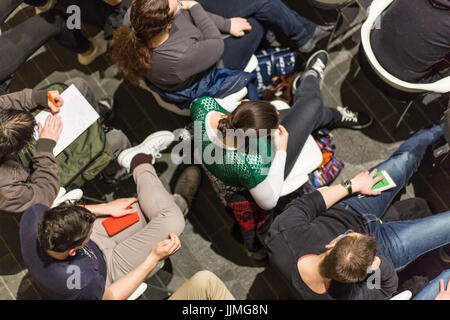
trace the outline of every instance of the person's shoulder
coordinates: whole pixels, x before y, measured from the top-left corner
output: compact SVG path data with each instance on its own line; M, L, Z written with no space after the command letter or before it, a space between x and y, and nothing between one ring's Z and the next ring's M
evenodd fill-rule
M45 205L41 204L35 204L30 207L26 210L22 216L20 224L21 224L21 226L30 222L38 222L45 211L49 210L49 207Z
M191 111L195 112L199 110L211 110L216 109L220 107L219 103L213 98L211 97L201 97L194 100L191 105Z

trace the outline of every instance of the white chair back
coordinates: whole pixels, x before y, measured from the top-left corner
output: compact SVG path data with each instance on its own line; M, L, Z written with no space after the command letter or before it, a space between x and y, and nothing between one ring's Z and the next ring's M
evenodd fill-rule
M408 290L406 290L396 295L389 300L410 300L412 296L412 292Z
M430 92L443 93L450 92L450 76L442 79L433 83L428 83L424 84L418 83L410 83L399 79L387 72L380 64L376 58L370 43L370 32L380 16L391 4L395 0L374 0L369 9L369 15L367 19L364 23L361 29L361 40L363 49L369 63L378 76L388 84L396 89L407 92Z

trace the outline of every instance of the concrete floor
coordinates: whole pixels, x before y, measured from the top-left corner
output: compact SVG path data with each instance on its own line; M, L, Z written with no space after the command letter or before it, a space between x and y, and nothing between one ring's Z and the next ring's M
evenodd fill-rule
M375 88L362 72L358 72L359 30L357 26L348 33L340 36L331 50L323 88L325 104L331 107L344 105L356 110L369 112L377 120L373 126L363 131L339 129L333 131L337 157L345 163L345 169L334 183L339 183L387 158L401 142L423 127L439 119L449 100L449 95L440 97L412 109L399 129L393 129L404 107L402 103L388 98ZM204 174L200 191L187 218L186 227L181 237L182 248L166 262L164 268L148 281L149 287L142 299L160 299L166 296L162 288L174 291L197 271L207 269L219 276L237 299L288 299L289 293L276 273L266 262L258 263L248 257L242 244L232 235L235 226L234 219L225 211ZM87 78L98 99L109 94L115 97L115 116L111 124L125 132L133 143L137 143L156 130L174 130L187 124L189 119L172 114L159 107L149 92L133 86L129 82L114 78L115 71L107 54L86 68L78 64L75 55L60 47L54 40L45 45L14 75L11 91L37 87L56 81L63 81L76 76ZM41 299L40 295L29 277L21 256L18 233L18 222L21 216L0 216L0 299ZM432 158L428 156L402 195L401 199L416 196L427 200L433 213L450 210L450 160L434 167ZM400 273L401 283L415 275L423 275L431 279L449 266L441 262L435 250L423 256ZM134 183L130 179L113 188L97 178L83 187L85 194L92 197L107 199L134 195L135 191ZM169 190L181 169L172 165L168 151L158 162L157 169L164 184ZM318 10L302 2L290 0L285 3L320 24L333 19L333 14ZM6 30L33 14L33 9L22 6L1 29ZM299 65L308 57L299 57ZM347 18L344 27L353 19Z

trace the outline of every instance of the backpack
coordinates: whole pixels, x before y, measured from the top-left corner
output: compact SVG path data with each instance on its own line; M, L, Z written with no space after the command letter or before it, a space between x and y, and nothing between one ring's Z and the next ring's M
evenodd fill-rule
M58 168L58 175L60 180L61 186L66 187L72 186L79 187L83 186L85 182L89 181L95 178L114 158L111 148L106 139L106 136L99 122L95 122L55 158ZM36 140L30 146L19 153L19 159L24 167L31 169L31 161L36 149ZM61 93L69 86L61 83L56 83L40 90L56 90Z
M323 156L323 162L317 169L309 174L309 179L297 192L298 196L301 196L305 194L311 193L317 189L328 185L334 181L340 173L344 167L343 163L334 156L334 147L332 144L332 135L328 129L321 129L314 134L315 140L322 152Z
M271 49L262 50L256 53L255 55L258 60L258 66L255 72L256 74L258 85L258 92L261 92L269 86L273 77L284 74L288 74L294 72L294 67L295 67L297 52L291 52L289 48L269 48Z

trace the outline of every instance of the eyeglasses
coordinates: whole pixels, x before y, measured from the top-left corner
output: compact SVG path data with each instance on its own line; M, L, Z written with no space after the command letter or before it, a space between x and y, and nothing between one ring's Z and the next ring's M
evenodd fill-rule
M335 247L339 241L344 237L349 234L354 232L354 231L350 229L348 230L340 236L334 245Z

